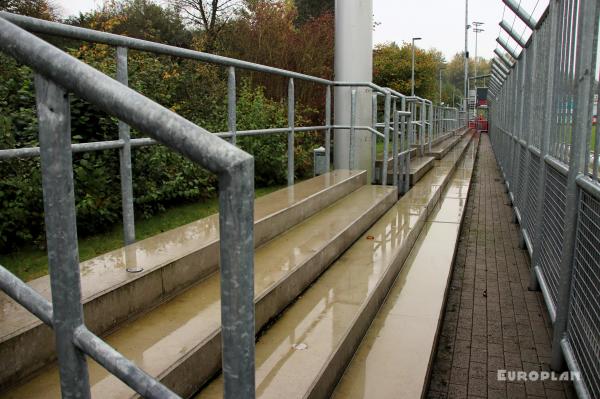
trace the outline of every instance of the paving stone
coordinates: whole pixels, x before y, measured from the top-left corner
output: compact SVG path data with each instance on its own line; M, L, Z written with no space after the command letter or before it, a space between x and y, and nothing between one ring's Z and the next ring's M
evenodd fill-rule
M469 369L467 368L462 368L456 367L451 370L450 385L463 385L466 387L468 382L469 376Z
M451 384L450 385L448 389L448 399L466 399L467 397L467 385L463 385Z
M468 393L469 397L471 396L475 396L484 398L487 397L487 378L470 378L468 386Z
M487 364L485 363L480 363L471 361L470 363L469 372L469 379L477 378L478 379L487 379Z
M460 238L438 348L445 353L435 358L428 398L457 398L522 399L529 398L576 399L572 383L549 381L498 381L497 370L519 371L547 370L551 354L552 327L541 292L528 291L530 263L528 252L519 248L520 233L518 224L512 223L513 211L505 191L505 187L487 135L482 135Z

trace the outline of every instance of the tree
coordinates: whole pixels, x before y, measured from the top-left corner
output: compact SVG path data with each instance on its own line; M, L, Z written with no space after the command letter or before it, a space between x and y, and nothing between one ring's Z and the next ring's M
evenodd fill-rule
M461 95L464 93L464 53L461 52L454 55L451 61L447 64L446 71L446 79L460 91ZM489 74L490 70L490 63L488 60L478 57L479 58L477 62L478 75L482 75ZM476 61L473 59L469 59L469 75L471 78L474 74Z
M27 16L49 20L56 20L59 13L55 4L48 0L0 0L0 10Z
M327 12L333 13L335 8L335 0L294 0L298 11L297 22L300 24L305 23L305 22L318 17Z
M333 78L334 27L332 13L326 12L298 27L295 25L297 10L291 1L264 1L246 2L246 6L236 19L222 32L223 54L231 57L329 79ZM324 109L324 87L296 80L296 93L297 102L320 112ZM256 85L265 87L266 97L279 99L287 97L288 80L268 74L252 73L252 81Z
M240 4L240 0L174 0L174 4L177 6L184 16L184 18L202 30L204 34L203 41L203 50L207 52L212 52L216 49L217 39L220 33L230 19L236 9Z
M97 10L68 19L66 22L70 24L109 32L141 39L163 43L175 46L189 48L192 42L192 34L185 25L177 9L173 7L164 7L150 0L126 0L116 1L107 1L101 9Z
M373 67L374 83L385 87L389 87L403 94L410 94L411 90L412 55L412 47L410 43L403 43L401 48L398 44L393 42L376 46L373 53ZM434 99L438 98L438 72L440 67L444 65L444 61L440 52L434 49L426 50L415 48L415 94L420 97Z

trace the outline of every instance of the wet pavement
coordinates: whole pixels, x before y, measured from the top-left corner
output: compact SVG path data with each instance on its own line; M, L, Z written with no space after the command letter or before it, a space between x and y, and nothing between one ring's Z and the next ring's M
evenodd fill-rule
M528 291L530 260L526 250L519 249L519 227L512 223L512 211L488 136L482 135L471 191L468 201L436 356L433 365L428 398L442 399L449 398L576 398L571 384L552 381L498 381L498 370L520 371L549 370L552 331L550 322L541 293Z

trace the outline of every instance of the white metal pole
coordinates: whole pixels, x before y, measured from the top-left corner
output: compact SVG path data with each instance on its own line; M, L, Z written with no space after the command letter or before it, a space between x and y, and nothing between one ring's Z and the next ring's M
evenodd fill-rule
M474 75L476 79L477 75L478 67L478 56L477 52L478 42L478 34L479 30L477 29L475 29L475 61L474 65L475 71L475 75ZM475 85L477 84L477 80L476 80L475 81Z
M474 75L475 79L475 86L477 87L478 65L478 34L485 31L485 30L479 27L485 24L482 22L473 22L473 26L474 26L473 30L475 34L475 60L474 67L475 71Z
M359 82L372 82L372 51L373 11L372 0L335 0L335 55L334 68L336 81ZM356 129L353 146L355 150L354 158L355 168L369 171L369 177L372 173L371 150L372 133ZM335 104L334 125L350 126L351 121L351 88L345 87L336 87L334 91ZM350 165L350 133L348 129L339 129L334 132L334 169L348 169ZM357 88L356 121L356 126L370 126L372 122L372 89L361 87Z

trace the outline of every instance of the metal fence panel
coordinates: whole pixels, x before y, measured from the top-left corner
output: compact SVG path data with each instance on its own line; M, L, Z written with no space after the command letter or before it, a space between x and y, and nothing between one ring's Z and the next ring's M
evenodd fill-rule
M600 202L584 190L580 189L579 211L570 304L569 320L567 328L567 336L573 349L575 357L580 365L581 373L589 392L598 397L600 393L600 259L597 252L600 247Z
M524 225L528 235L529 243L531 246L533 238L532 235L535 230L535 221L537 206L537 198L539 183L539 169L540 157L534 154L530 150L529 155L530 160L528 170L528 183L525 192L526 197L524 209Z
M564 223L566 204L566 177L551 166L547 166L546 189L545 193L542 238L540 248L540 266L545 276L547 285L550 289L550 292L555 308L557 303L559 280L559 266L562 253L561 251L564 233Z
M529 151L523 144L519 143L518 145L519 151L518 163L517 167L518 175L516 195L516 203L520 211L522 220L525 218L526 208L526 193L528 189L527 187L528 165L528 155Z

